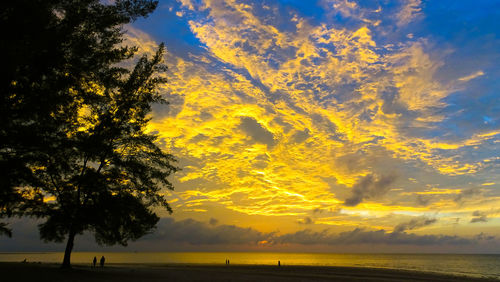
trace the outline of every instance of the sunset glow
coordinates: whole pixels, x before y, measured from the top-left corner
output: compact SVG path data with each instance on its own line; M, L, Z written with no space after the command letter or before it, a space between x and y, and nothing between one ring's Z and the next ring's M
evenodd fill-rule
M162 89L171 105L156 108L150 130L159 132L165 148L178 157L183 170L175 177L176 191L170 195L175 220L191 218L205 223L214 218L220 224L251 228L262 232L293 233L303 230L337 233L362 228L366 231L384 230L390 232L409 222L432 220L406 229L409 233L467 236L483 233L498 234L500 209L499 178L499 124L498 67L491 58L498 58L497 30L487 23L494 23L494 11L488 11L489 2L471 3L448 1L319 1L310 5L300 1L184 1L162 2L151 18L126 28L129 42L140 45L142 52L151 52L159 41L167 42L168 84ZM456 20L456 16L469 18L469 24ZM480 25L481 31L473 31L469 25Z
M172 216L160 209L161 220L156 232L130 245L141 250L256 250L279 251L298 250L364 252L368 251L487 252L500 250L500 79L499 1L454 1L396 0L384 1L324 0L312 1L290 0L188 0L168 1L161 1L153 14L124 27L127 45L139 47L139 54L153 54L161 41L166 44L167 83L159 89L170 105L155 105L148 131L159 134L161 147L176 157L181 170L170 177L176 191L165 191L173 211Z

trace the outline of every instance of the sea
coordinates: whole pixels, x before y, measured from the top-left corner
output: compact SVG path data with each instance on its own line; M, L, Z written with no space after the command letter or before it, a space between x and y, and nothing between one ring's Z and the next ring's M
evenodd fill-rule
M318 253L283 253L261 252L101 252L74 252L71 259L73 264L90 264L95 255L98 259L105 255L106 263L119 264L224 264L227 258L231 264L248 265L277 265L279 260L283 267L287 265L314 266L341 266L398 269L449 274L491 278L500 280L500 255L494 254L369 254L340 254ZM63 253L57 252L40 252L36 253L0 253L0 261L20 262L25 259L29 262L58 263L62 261Z

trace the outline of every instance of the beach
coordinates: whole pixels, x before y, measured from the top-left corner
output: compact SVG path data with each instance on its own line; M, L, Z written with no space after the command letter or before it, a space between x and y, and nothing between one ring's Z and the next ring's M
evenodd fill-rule
M190 264L112 264L102 268L92 268L87 265L78 264L67 270L60 269L59 264L47 263L34 263L2 262L0 265L1 281L51 281L55 282L62 281L118 281L122 282L133 281L500 281L492 278L479 278L402 270L355 267L306 266L284 266L246 265L228 265Z

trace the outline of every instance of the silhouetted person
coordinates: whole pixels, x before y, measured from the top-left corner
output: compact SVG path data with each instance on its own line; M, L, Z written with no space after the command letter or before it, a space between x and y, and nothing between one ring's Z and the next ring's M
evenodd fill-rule
M93 261L93 268L97 267L96 266L97 260L96 256L94 256Z
M105 259L103 255L100 260L100 267L103 268L104 267Z
M278 267L280 267L280 261L278 259Z

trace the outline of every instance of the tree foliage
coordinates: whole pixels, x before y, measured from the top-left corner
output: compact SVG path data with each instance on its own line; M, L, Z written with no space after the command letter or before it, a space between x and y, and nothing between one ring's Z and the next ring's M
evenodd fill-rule
M97 243L126 245L128 241L137 239L152 229L159 219L152 208L159 206L171 211L161 190L174 188L166 177L175 171L173 156L162 151L155 143L157 137L146 130L152 103L166 103L156 91L158 85L166 80L157 75L165 70L162 60L164 52L163 43L153 57L142 56L132 68L119 67L119 63L132 59L137 48L120 45L123 39L122 26L153 11L157 2L142 0L115 1L109 5L96 0L3 1L0 16L2 29L9 39L0 46L10 57L1 85L2 97L0 112L0 169L3 169L0 206L3 215L31 215L48 219L40 227L41 238L48 241L68 241L63 266L69 266L75 236L87 230L94 232ZM8 31L7 26L14 26L14 31Z

